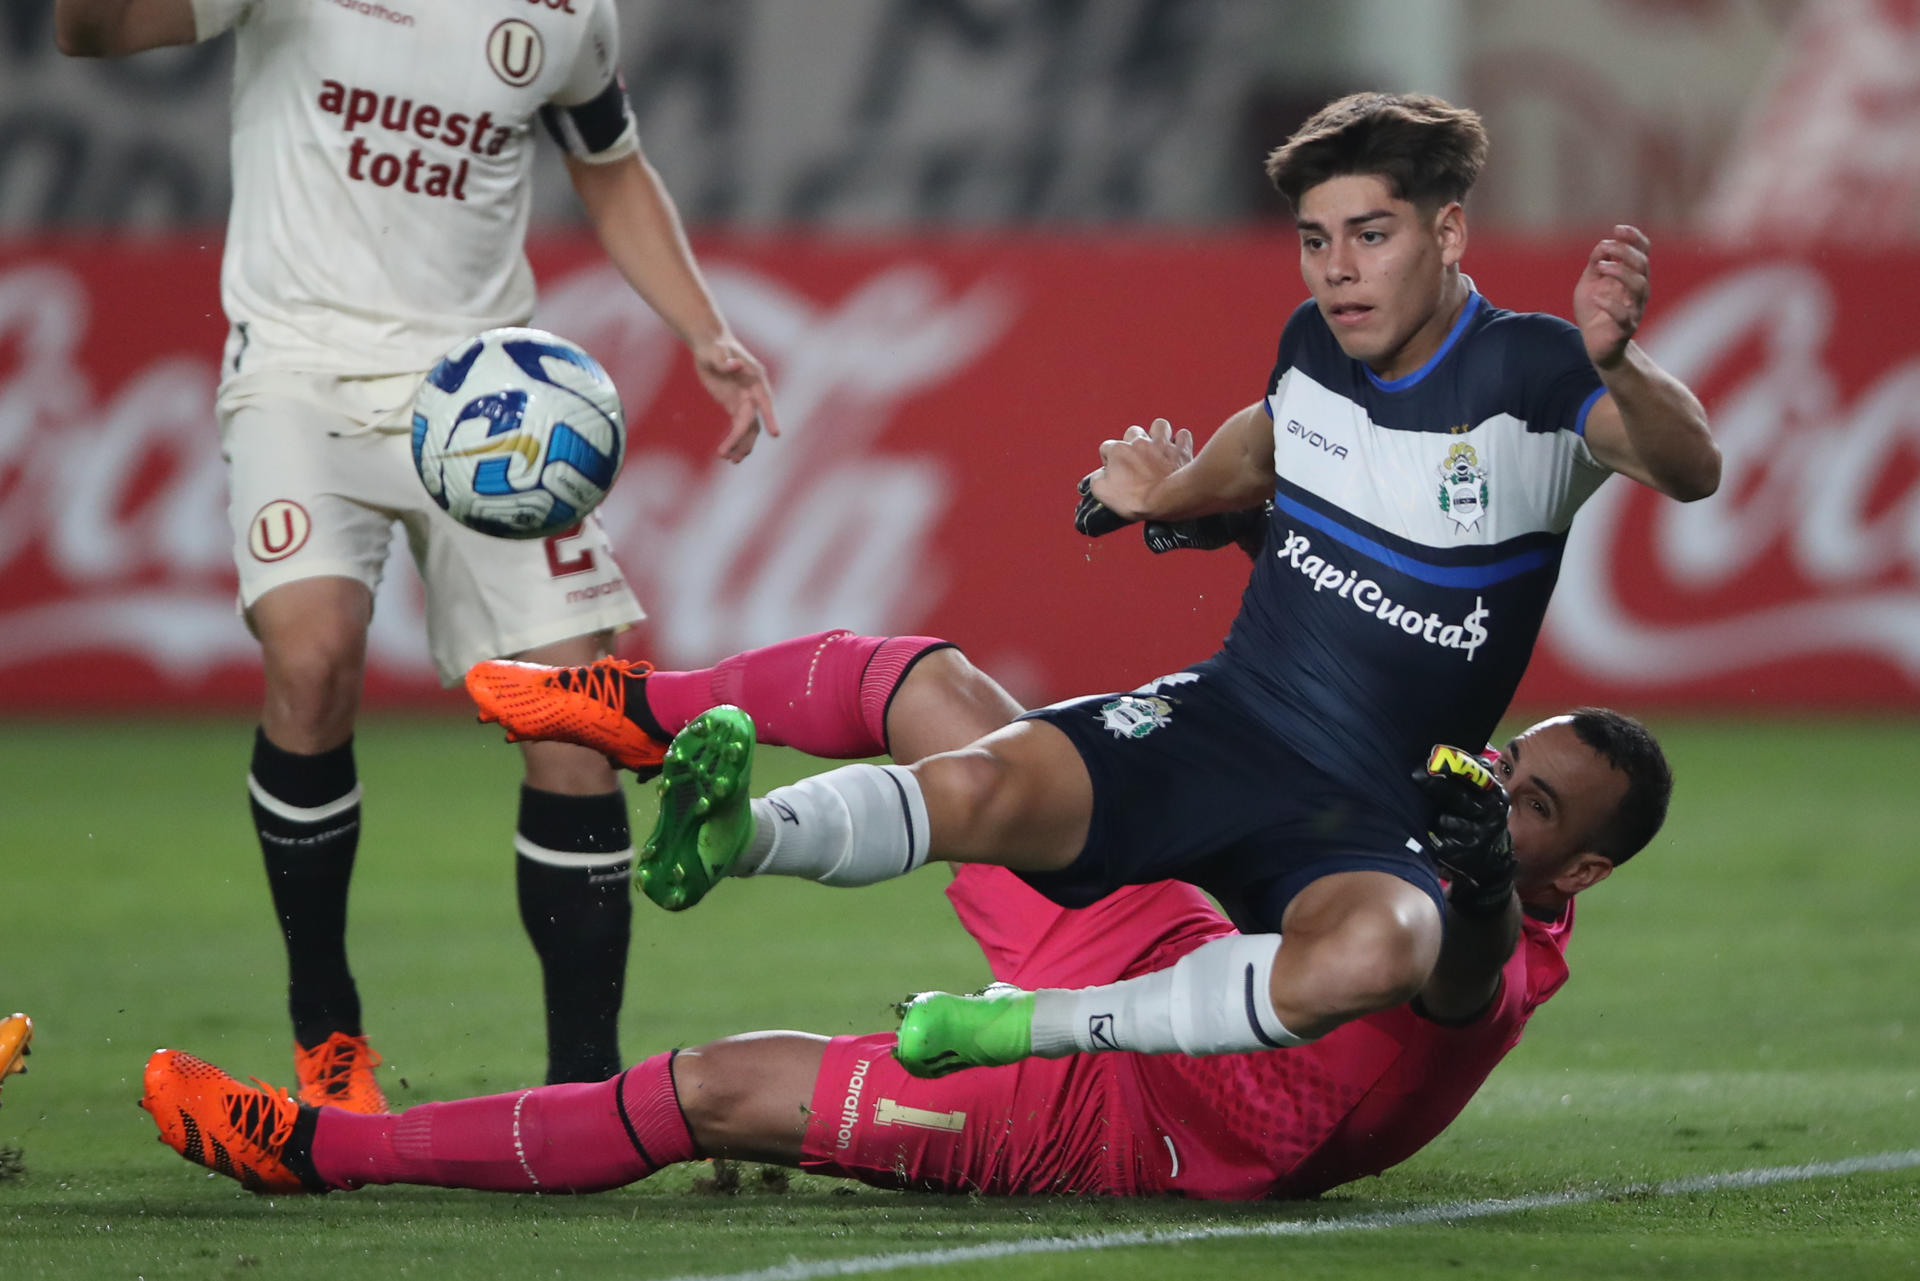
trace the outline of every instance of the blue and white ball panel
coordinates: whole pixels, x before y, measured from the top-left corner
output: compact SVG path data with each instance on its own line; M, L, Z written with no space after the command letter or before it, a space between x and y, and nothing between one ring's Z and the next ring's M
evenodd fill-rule
M446 511L477 531L500 537L541 538L570 527L600 503L616 477L624 454L624 433L617 393L604 370L579 347L537 329L492 330L445 357L430 373L416 397L411 447L423 486Z

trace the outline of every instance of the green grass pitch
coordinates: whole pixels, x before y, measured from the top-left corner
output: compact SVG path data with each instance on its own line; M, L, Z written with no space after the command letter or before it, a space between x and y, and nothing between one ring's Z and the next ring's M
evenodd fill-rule
M905 1197L800 1177L782 1194L748 1180L738 1196L703 1195L690 1168L596 1198L514 1197L422 1189L379 1189L318 1199L256 1199L162 1149L135 1102L143 1057L159 1044L188 1048L235 1071L285 1083L290 1074L280 951L244 806L249 726L236 722L6 723L0 745L0 1010L26 1008L40 1024L31 1073L6 1082L0 1146L20 1151L25 1170L0 1179L0 1277L671 1277L1094 1234L1350 1221L1340 1230L926 1262L889 1275L921 1277L1613 1277L1920 1277L1920 1168L1658 1194L1661 1180L1920 1150L1920 728L1892 720L1806 723L1658 721L1680 776L1674 817L1658 844L1583 901L1571 982L1452 1130L1401 1169L1301 1206ZM367 1016L396 1106L532 1083L543 1066L535 967L514 912L509 838L518 760L493 731L456 721L374 719L358 736L367 800L350 940ZM888 1002L917 987L975 984L985 968L946 910L937 870L858 893L786 882L730 885L697 911L670 917L639 901L623 1034L628 1056L759 1027L861 1032L889 1026ZM1545 1193L1574 1193L1571 1203L1421 1223L1421 1210ZM759 786L812 768L803 757L764 752ZM651 797L634 793L643 828Z

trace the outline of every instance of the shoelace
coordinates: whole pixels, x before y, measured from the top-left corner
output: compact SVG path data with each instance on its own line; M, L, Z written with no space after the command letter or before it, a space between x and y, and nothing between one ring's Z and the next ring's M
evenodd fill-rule
M298 1108L282 1106L290 1101L286 1091L252 1077L256 1090L236 1089L227 1096L228 1120L236 1131L250 1142L271 1153L278 1153L290 1138L298 1113Z
M322 1048L326 1056L319 1069L320 1086L329 1096L338 1097L347 1094L351 1087L351 1077L356 1059L356 1050L365 1055L369 1071L379 1066L383 1059L369 1047L357 1046L349 1042L330 1042Z
M645 676L652 671L651 665L630 660L605 658L581 667L560 670L556 676L556 683L565 689L582 694L609 707L617 714L624 716L628 676Z

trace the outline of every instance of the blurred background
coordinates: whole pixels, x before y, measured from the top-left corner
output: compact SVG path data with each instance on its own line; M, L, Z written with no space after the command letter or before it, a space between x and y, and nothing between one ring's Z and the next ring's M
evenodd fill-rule
M1496 304L1564 313L1588 247L1619 220L1655 237L1654 295L1642 342L1706 398L1729 463L1719 496L1683 509L1614 481L1583 513L1523 705L1602 701L1633 708L1920 710L1920 5L1879 0L621 0L623 64L646 153L668 181L732 325L773 371L784 433L735 469L712 459L723 426L676 343L604 265L545 139L531 252L543 289L538 323L585 342L620 382L633 431L628 463L604 515L651 619L621 649L678 666L824 626L949 635L1028 701L1136 683L1213 651L1246 574L1236 551L1151 558L1131 531L1094 544L1070 530L1071 489L1104 438L1161 414L1201 435L1262 393L1281 323L1303 296L1285 206L1264 183L1263 155L1324 100L1362 87L1432 91L1481 110L1495 140L1489 172L1471 199L1468 271ZM11 0L0 12L0 712L249 709L258 695L255 652L236 614L214 419L231 41L106 64L64 59L53 49L50 0ZM369 694L373 706L461 707L435 685L420 636L418 588L400 556L379 599Z

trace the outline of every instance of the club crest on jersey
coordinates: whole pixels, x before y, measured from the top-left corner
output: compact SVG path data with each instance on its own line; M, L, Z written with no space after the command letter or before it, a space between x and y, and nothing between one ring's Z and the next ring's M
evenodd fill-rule
M1124 695L1103 704L1098 711L1104 728L1120 739L1139 739L1171 723L1172 704L1169 700L1155 696Z
M1440 510L1454 521L1461 530L1471 529L1486 512L1489 497L1488 470L1480 461L1473 445L1463 442L1452 445L1442 466L1438 498Z
M544 61L544 46L538 30L524 20L509 18L497 23L487 37L486 52L489 66L500 79L510 86L517 88L527 86L538 76Z

